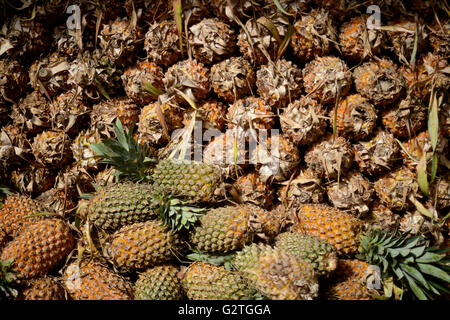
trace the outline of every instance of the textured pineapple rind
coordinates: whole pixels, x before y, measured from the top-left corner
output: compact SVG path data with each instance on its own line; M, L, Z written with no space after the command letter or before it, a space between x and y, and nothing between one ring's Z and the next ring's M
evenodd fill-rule
M129 225L134 223L141 222L157 217L156 211L152 205L151 194L152 187L148 184L137 184L128 182L110 185L98 190L94 196L90 200L85 210L86 217L98 227L105 230L113 231L125 225Z
M180 271L179 267L172 265L161 265L148 269L139 275L138 279L135 284L135 300L179 300L183 298L183 290L180 279L178 278L178 274Z
M163 160L153 169L153 188L155 193L185 199L194 202L203 202L210 201L213 197L215 192L218 187L221 180L220 171L216 166L197 162L167 160Z
M306 261L312 264L318 275L322 277L327 277L337 268L337 255L333 247L325 241L317 237L307 235L297 232L286 232L278 235L275 242L275 247L279 248L294 256L295 258Z
M134 270L148 268L172 260L183 250L184 246L180 236L167 228L158 220L151 220L126 226L125 226L115 232L111 237L111 241L105 246L105 254L112 259L115 265L119 268Z
M246 282L237 272L229 270L222 266L218 266L203 262L195 262L190 265L186 271L182 281L188 299L193 300L239 300L248 299L254 296L256 291L249 287Z
M257 290L269 299L280 300L311 300L318 295L319 286L316 274L313 267L310 263L297 259L290 254L278 248L273 248L268 245L253 243L237 253L234 261L234 265L238 271L248 282L250 286Z

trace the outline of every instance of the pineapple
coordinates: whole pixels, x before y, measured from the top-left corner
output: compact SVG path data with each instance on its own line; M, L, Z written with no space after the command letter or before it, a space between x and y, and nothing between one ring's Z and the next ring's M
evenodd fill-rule
M163 89L163 77L164 77L162 68L151 62L142 62L129 68L122 75L123 86L128 97L134 101L137 105L144 106L154 101L158 98L147 90L149 84L158 90Z
M256 18L249 18L245 24L246 33L243 28L238 35L238 45L241 52L252 62L257 65L265 64L276 59L280 45L277 39L274 35L264 24L264 22ZM287 28L289 21L285 18L281 16L278 16L270 19L280 39L283 39L287 33ZM249 35L251 39L247 39Z
M164 20L159 22L157 21L150 25L149 29L145 35L144 48L147 53L148 59L154 63L166 67L170 66L179 61L182 57L179 44L179 36L175 22L172 20Z
M168 68L164 76L163 81L166 93L165 92L166 99L172 99L177 103L181 105L185 105L188 103L180 93L181 92L191 100L196 102L207 97L210 91L209 74L209 69L195 60L184 60L175 64Z
M122 97L116 97L109 100L102 101L92 107L92 112L90 112L91 127L94 127L99 134L103 137L111 138L115 136L113 125L118 118L124 126L129 127L134 123L138 123L141 108L126 96Z
M190 243L196 247L199 251L215 253L216 252L227 253L234 250L242 249L244 245L250 243L252 239L251 230L249 230L249 222L251 211L245 206L229 206L212 209L200 218L199 224L195 226L190 236Z
M389 23L392 28L392 30L387 31L387 35L393 47L393 51L401 63L408 65L410 62L411 57L416 46L419 53L425 46L427 37L425 29L425 25L419 18L418 22L411 18L404 18L402 17Z
M299 170L299 174L291 180L280 183L282 184L278 191L279 199L282 203L286 203L290 206L297 207L303 204L310 203L323 203L324 201L325 191L320 178L315 175L311 169L305 168Z
M180 268L177 266L169 264L164 264L147 269L146 271L140 274L135 284L135 300L181 300L184 295L181 281L178 276L180 272Z
M404 164L412 170L416 170L417 166L423 157L427 162L432 160L433 153L433 149L432 144L428 130L416 135L403 143L402 142L401 154ZM442 132L439 132L435 151L438 154L445 154L445 150L447 150L448 144L448 139L442 136Z
M379 229L394 230L397 226L400 220L400 216L389 209L389 208L378 201L375 201L371 206L369 215L366 224L366 229Z
M43 93L48 94L51 98L64 91L68 90L72 87L67 83L69 76L69 71L70 65L65 57L60 55L58 52L52 52L49 56L39 60L36 60L31 66L29 70L29 77L31 86L37 91L38 89Z
M292 51L296 58L303 62L307 62L315 58L327 55L330 51L336 41L337 34L336 29L329 13L325 9L321 8L322 9L313 9L309 12L301 15L300 19L295 22L294 27L295 31L291 38Z
M169 134L175 129L182 127L183 116L181 110L178 106L170 104L159 104L159 101L154 103L151 103L142 108L139 118L138 126L139 140L151 146L160 146L166 144L169 140L169 138L165 133L158 114L158 109L162 112L168 133Z
M263 129L270 130L274 125L274 120L275 116L270 105L265 102L262 98L252 96L237 100L237 101L228 108L227 119L229 123L228 126L230 128L239 127L243 129Z
M199 218L199 222L194 228L190 235L190 243L202 252L215 253L227 253L232 251L241 249L255 238L259 238L269 241L279 233L281 224L275 212L267 211L252 205L240 205L236 206L229 206L212 209L207 213Z
M215 166L196 162L169 160L164 160L159 162L153 171L152 180L153 178L153 185L152 187L156 194L166 195L182 199L191 202L207 202L212 200L216 192L219 192L219 186L221 182L221 177L219 169Z
M373 187L371 182L357 171L352 170L344 176L342 178L339 182L333 182L327 186L327 190L328 198L335 207L340 209L347 210L358 215L363 215L369 212L369 206L372 200L372 196L374 192Z
M99 49L89 51L85 50L72 61L69 71L69 76L68 83L79 90L82 89L83 95L93 101L97 101L102 97L108 98L112 95L122 92L122 79L121 81L122 70L117 66L111 60L103 51Z
M450 84L450 78L445 70L449 67L447 60L445 57L429 52L427 54L423 54L420 59L417 66L415 68L404 66L400 67L400 72L410 91L423 100L428 99L434 86L434 91L445 92Z
M151 195L152 191L152 186L148 184L137 184L130 182L122 182L105 186L96 191L83 211L83 213L87 219L99 228L109 231L114 231L123 226L148 220L152 218L156 218L157 214L151 205L152 201Z
M289 139L282 135L273 135L264 141L260 141L250 156L251 163L255 164L255 167L259 173L261 181L271 183L284 181L290 178L300 161L300 153L298 149Z
M12 171L10 175L10 180L12 185L22 194L31 196L35 196L40 194L50 189L54 185L55 181L55 173L51 171L48 167L40 166L42 165L36 163L32 166L26 166L18 168Z
M224 22L216 18L207 18L190 27L189 32L189 45L193 55L197 61L206 65L210 65L228 58L234 51L236 43L236 38L232 29Z
M63 277L65 287L71 299L76 300L132 300L134 296L133 287L131 283L120 275L114 272L97 260L81 261L72 263L65 269Z
M28 227L42 218L39 216L33 216L42 211L42 207L39 202L26 196L22 195L13 194L6 197L0 210L0 229L8 236L15 238L21 234Z
M19 300L66 300L66 294L64 289L57 278L52 277L44 277L31 280L21 292Z
M370 266L366 262L355 259L339 259L336 271L331 283L325 290L325 295L328 299L335 300L372 300L371 293L376 293L372 290L369 290L366 283L366 279L370 272Z
M76 90L70 90L59 95L55 98L53 100L50 111L53 127L56 130L62 130L68 134L73 135L77 133L84 126L82 125L87 117L87 113L91 110L90 106L86 104L80 92Z
M272 204L275 196L274 191L269 185L261 180L256 172L251 172L241 176L233 183L233 186L239 194L240 200L244 203L253 204L262 208L269 208Z
M310 97L317 100L323 104L328 104L335 103L336 98L346 96L352 83L351 74L345 62L339 58L331 56L324 56L318 57L306 64L303 70L303 78L305 91Z
M317 237L304 234L297 232L285 232L278 235L275 242L275 247L280 249L290 254L300 261L305 261L311 263L313 266L315 271L320 278L324 279L329 278L337 267L338 257L337 259L337 254L331 245Z
M300 99L296 100L291 103L289 103L287 107L279 117L282 131L297 145L302 146L311 144L325 134L326 127L327 125L325 111L324 107L314 99L307 96L301 96Z
M246 96L252 94L252 89L255 84L255 73L250 63L243 57L232 57L223 61L213 65L211 68L210 82L212 88L219 98L221 98L229 102L233 102Z
M52 212L63 217L67 215L65 214L74 210L77 205L74 199L70 195L65 193L63 190L59 190L55 188L53 188L44 192L35 199L40 202L45 211Z
M429 42L433 48L433 53L440 55L444 55L448 53L450 49L449 43L450 21L448 20L444 21L440 21L436 18L430 26L428 26L430 32L429 37Z
M358 94L353 94L344 98L338 103L336 113L336 123L337 133L343 135L345 138L353 140L362 140L368 137L372 132L375 127L378 116L375 107L365 98ZM335 110L331 110L330 117L331 124L333 124Z
M33 91L22 99L16 104L13 105L11 115L14 125L19 127L30 136L51 128L52 124L51 106L48 100L38 91Z
M217 130L221 131L225 128L226 120L226 107L222 101L218 100L211 99L204 102L196 109L189 109L185 111L183 122L184 126L188 126L194 114L194 111L196 111L196 121L201 121L203 131L204 130Z
M90 193L95 191L91 175L83 169L78 167L77 164L72 164L60 169L52 185L54 185L57 190L65 192L72 197L77 197L83 193Z
M130 64L134 61L134 57L138 47L138 43L143 37L138 29L132 25L128 19L124 18L118 18L110 24L105 24L99 34L99 44L102 49L104 54L107 55L110 61L120 66L126 66Z
M292 255L278 248L273 248L267 245L253 243L237 253L234 260L234 264L240 275L247 280L250 286L257 290L270 299L281 300L311 300L317 296L319 287L314 268L309 262L297 259Z
M38 162L44 165L55 166L62 166L69 160L70 146L71 141L68 135L63 132L53 131L44 131L36 136L33 141L32 147L34 155Z
M307 234L318 237L333 246L340 256L351 256L357 252L359 244L359 235L361 231L362 223L360 219L356 218L351 214L324 204L304 204L294 212L294 217L296 222L293 227L293 230L304 232Z
M25 135L19 127L10 124L2 127L0 133L0 161L1 167L5 172L9 171L14 167L22 164L23 160L30 160L31 156L31 145L29 141Z
M402 100L392 108L383 111L381 118L384 126L388 130L397 138L404 138L412 136L424 127L427 115L427 109L421 101L413 96L409 96Z
M219 135L212 138L212 139L206 146L203 151L203 163L216 166L220 171L220 175L226 178L240 176L244 169L248 163L248 152L245 146L247 139L247 133L240 127L234 127Z
M245 280L235 271L229 270L222 266L218 266L204 262L193 262L184 272L182 283L188 299L193 300L239 300L250 299L256 297L256 291L249 287Z
M315 144L305 155L305 161L309 168L319 177L325 177L328 179L334 179L343 174L349 169L353 161L354 157L353 151L349 142L343 137L336 137L334 140L332 136L322 141Z
M37 56L43 53L49 47L50 39L50 35L46 27L35 19L30 19L26 17L14 16L10 21L3 26L4 35L6 39L5 40L8 49L6 50L7 54L15 59L21 60L24 62L29 62Z
M4 100L12 102L18 99L21 95L25 93L29 79L23 67L18 61L9 59L0 59L0 98L3 98Z
M380 54L381 48L386 44L386 37L383 31L375 28L367 29L366 22L370 18L366 15L351 18L350 20L343 23L340 28L339 39L340 48L344 57L351 61L364 61L367 57L371 57Z
M44 275L51 271L68 256L74 245L74 238L68 225L60 219L51 218L42 219L26 227L22 232L6 245L1 254L1 260L13 259L13 266L16 271L19 278L28 279Z
M263 98L271 105L273 105L279 108L284 106L288 103L293 101L300 95L302 88L302 75L300 70L292 62L282 59L275 62L260 67L256 74L256 85L258 94Z
M361 141L353 145L355 160L361 172L370 175L376 175L381 174L393 167L398 159L399 148L398 144L394 138L393 134L387 132L382 130L378 130L373 138L367 141Z
M95 154L89 146L93 143L99 143L101 140L101 136L99 132L95 128L93 129L89 128L89 129L81 131L79 134L74 140L70 147L72 152L73 158L77 164L80 168L89 169L98 169L98 159L95 158Z
M128 225L123 227L114 233L104 249L106 256L112 259L116 267L131 270L148 268L171 260L181 254L184 247L182 240L179 235L168 229L160 221L154 220Z
M357 67L353 71L353 78L355 83L356 91L364 97L368 99L376 106L382 107L394 103L403 93L402 81L398 73L398 68L391 60L384 58L382 59L366 62Z
M411 196L417 196L419 187L415 174L405 167L400 167L400 168L381 177L374 182L374 188L377 195L382 204L386 205L390 210L399 211L411 208L412 204L410 200Z

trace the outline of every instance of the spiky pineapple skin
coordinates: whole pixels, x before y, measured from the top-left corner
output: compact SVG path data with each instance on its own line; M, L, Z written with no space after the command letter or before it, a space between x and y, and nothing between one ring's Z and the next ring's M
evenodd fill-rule
M305 204L300 207L296 213L299 222L294 226L294 230L302 231L310 235L316 236L326 241L333 246L340 255L352 255L357 252L359 245L359 235L361 231L361 221L357 218L350 214L327 205L323 204Z
M79 265L76 261L69 265L65 271L63 277L65 287L71 299L76 300L132 300L134 295L132 284L124 278L111 270L96 260L90 261L81 261Z
M135 284L135 300L180 300L184 297L181 281L178 276L181 269L177 266L169 264L156 266L147 270L139 275L138 279Z
M317 277L311 264L302 260L298 260L290 254L278 248L273 248L268 245L253 243L237 253L234 260L234 264L240 274L249 282L250 286L254 288L270 299L279 300L310 300L317 296L318 292L318 284Z
M65 294L65 290L55 277L43 277L42 278L32 279L28 284L26 288L21 291L20 296L20 300L66 300Z
M191 243L201 251L208 252L219 252L226 253L235 250L240 249L251 240L248 228L250 213L245 206L228 206L210 210L209 212L201 217L199 223L192 232L190 238Z
M235 271L227 270L226 267L213 265L205 262L195 262L186 269L182 282L188 299L193 300L239 300L248 299L255 295L255 290L251 289L243 278Z
M297 232L285 232L278 235L275 242L275 246L289 253L298 259L310 262L319 276L325 278L330 276L337 266L337 254L331 245L317 237L304 234Z
M153 169L153 186L155 193L172 196L188 200L194 202L203 202L210 201L213 197L216 190L221 180L220 171L216 166L195 162L168 160L163 160Z
M35 200L23 195L14 194L7 197L3 203L3 206L0 210L0 227L6 235L14 238L20 234L30 225L40 219L40 217L30 217L38 213L42 210L41 205Z
M144 221L153 218L157 216L151 205L151 185L145 184L137 184L129 182L123 182L106 186L98 190L90 200L84 212L87 218L95 225L100 228L108 231L112 231L116 230L122 226Z
M148 268L164 262L167 262L174 259L177 255L181 254L184 248L184 244L180 236L164 226L159 220L151 220L134 224L123 227L114 233L111 237L110 243L105 246L105 254L112 259L115 265L119 268L134 270Z
M17 272L19 278L28 279L46 274L50 271L65 259L72 249L74 245L74 238L68 225L60 219L53 218L49 218L36 222L28 227L18 236L6 245L1 255L1 260L13 259L14 263L14 267Z

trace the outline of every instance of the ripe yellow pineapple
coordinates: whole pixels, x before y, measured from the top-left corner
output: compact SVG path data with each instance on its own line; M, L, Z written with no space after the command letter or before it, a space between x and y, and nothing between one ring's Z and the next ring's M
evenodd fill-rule
M326 241L333 246L340 255L347 256L352 256L358 251L359 243L359 236L362 229L362 221L351 214L324 204L304 204L293 213L295 222L293 229L315 236Z
M0 259L3 260L13 259L13 267L19 278L29 279L35 277L44 275L51 271L60 263L64 260L73 248L75 240L69 227L64 221L54 218L46 218L29 225L22 232L6 245L1 254Z

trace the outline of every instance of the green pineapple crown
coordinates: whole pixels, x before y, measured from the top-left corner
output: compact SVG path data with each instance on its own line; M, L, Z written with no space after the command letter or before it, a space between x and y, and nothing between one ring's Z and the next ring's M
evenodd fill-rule
M433 299L434 297L444 293L448 294L450 291L447 286L450 281L450 261L445 254L449 249L441 249L429 246L424 237L420 236L413 236L409 237L407 233L403 234L393 233L383 230L373 230L370 234L361 236L360 254L357 257L364 260L373 265L377 265L381 270L381 275L383 279L388 279L392 278L404 288L410 289L418 299L423 300Z
M100 163L112 165L116 171L114 175L121 179L130 180L136 182L147 181L151 180L150 172L155 160L151 158L151 150L146 146L141 144L133 137L134 125L131 126L129 130L125 131L120 120L117 118L114 128L117 139L108 139L104 140L100 143L91 143L90 148L102 159Z

